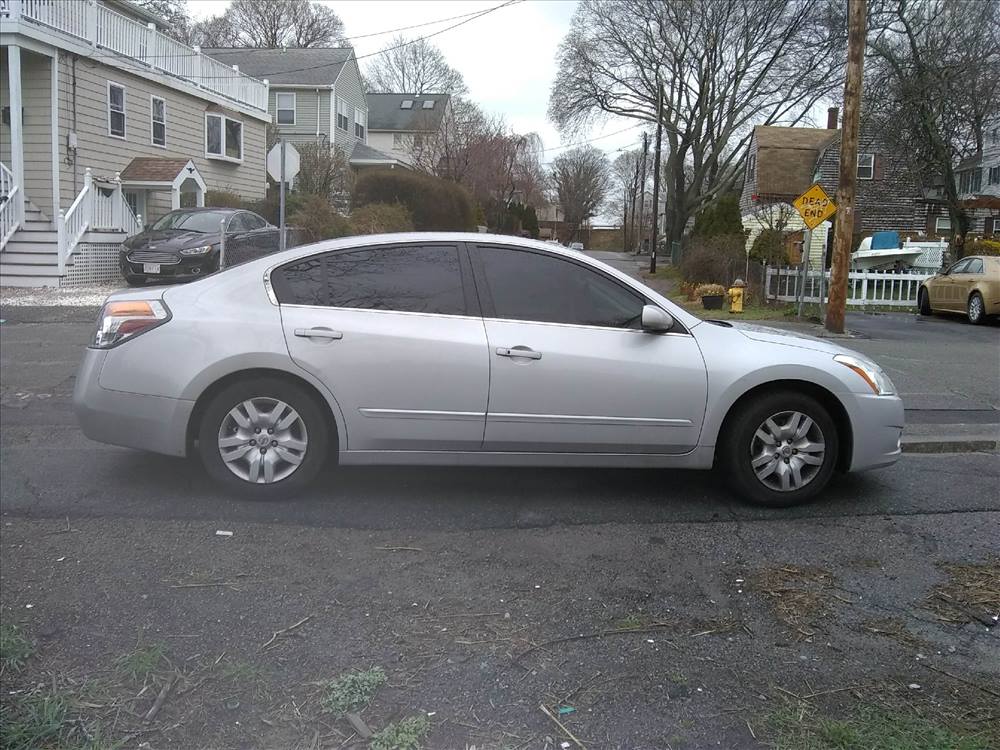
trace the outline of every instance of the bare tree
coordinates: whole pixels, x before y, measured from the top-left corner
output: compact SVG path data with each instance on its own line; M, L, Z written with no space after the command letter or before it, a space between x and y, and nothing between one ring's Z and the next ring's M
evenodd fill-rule
M956 182L955 166L960 159L982 150L984 125L997 111L997 101L1000 94L1000 6L995 2L966 2L962 0L883 0L873 8L865 77L866 92L863 117L892 144L898 153L907 155L910 167L927 186L940 182L951 222L953 243L960 256L970 222Z
M582 223L597 214L611 187L610 168L605 154L600 150L591 146L584 146L569 150L554 159L551 178L557 199L569 227L571 240L575 238Z
M647 185L647 173L643 171L645 166L641 149L622 152L612 163L612 176L620 198L616 199L622 218L623 246L626 250L636 246L644 231L645 224L640 205Z
M610 115L655 122L658 87L663 89L664 164L667 240L679 239L688 220L699 208L733 187L740 171L740 158L756 124L795 124L805 117L814 104L841 85L845 28L837 0L688 0L682 3L659 0L583 0L575 13L570 31L558 50L559 69L550 98L549 116L565 132L572 132Z
M439 48L424 39L408 42L404 36L398 35L368 64L365 75L366 84L370 93L447 93L458 97L468 92L462 74L450 66Z
M346 44L343 22L331 8L309 0L234 0L223 14L195 24L191 33L192 41L210 47L278 48L283 47L299 48L340 46Z
M155 14L165 22L161 29L163 33L185 43L189 42L192 22L188 12L186 0L131 0L132 4Z

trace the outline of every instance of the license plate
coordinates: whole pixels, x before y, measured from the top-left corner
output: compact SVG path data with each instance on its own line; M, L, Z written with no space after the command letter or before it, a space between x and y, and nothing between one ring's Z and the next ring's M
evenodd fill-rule
M143 263L143 272L150 274L156 274L160 273L161 268L161 264L155 263Z

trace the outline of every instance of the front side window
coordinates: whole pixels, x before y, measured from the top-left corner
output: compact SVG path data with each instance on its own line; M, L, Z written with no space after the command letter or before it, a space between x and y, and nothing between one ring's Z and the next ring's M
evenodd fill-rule
M969 259L964 259L957 262L951 266L948 270L948 274L964 273L969 264Z
M209 157L237 161L241 161L243 148L242 135L242 122L217 114L207 114L206 119L206 153Z
M448 246L398 246L367 248L329 253L302 260L276 270L271 276L278 302L330 307L452 315L465 315L466 307L457 248Z
M935 227L936 232L941 233L951 231L951 225L950 216L940 216L936 218Z
M365 135L367 123L367 113L362 110L355 110L355 136L359 139L363 141L365 140Z
M120 85L108 82L108 131L111 136L124 139L126 134L125 88Z
M868 153L866 154L862 153L858 154L857 173L857 178L863 180L870 180L874 178L874 154Z
M1000 165L994 167L990 167L988 171L988 184L993 185L1000 184Z
M164 99L153 96L151 99L151 141L153 145L162 146L166 146L166 103Z
M261 217L252 213L243 214L249 230L252 231L262 229L266 226L266 221Z
M220 211L187 211L181 210L171 212L165 215L154 224L152 229L157 231L170 230L181 230L186 232L215 233L219 232L222 220L229 220L231 213Z
M641 296L598 272L568 260L533 252L482 246L479 250L497 319L504 319L618 328L639 328L644 300Z
M296 93L276 93L276 120L278 124L294 125L296 121Z
M339 98L337 100L337 128L344 131L348 131L349 127L349 105L346 100Z

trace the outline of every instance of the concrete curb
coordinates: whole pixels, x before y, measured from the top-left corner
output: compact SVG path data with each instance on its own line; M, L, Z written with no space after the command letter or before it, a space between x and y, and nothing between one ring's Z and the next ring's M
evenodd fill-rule
M916 437L904 438L901 443L901 448L904 453L952 453L995 452L1000 450L1000 441L992 437L947 436L939 437Z

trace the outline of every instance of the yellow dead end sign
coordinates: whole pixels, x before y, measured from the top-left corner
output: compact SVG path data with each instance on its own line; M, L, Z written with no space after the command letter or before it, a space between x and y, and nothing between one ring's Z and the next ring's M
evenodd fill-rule
M799 213L807 227L811 230L832 216L836 211L836 206L832 200L819 184L813 184L810 188L793 201L793 205Z

